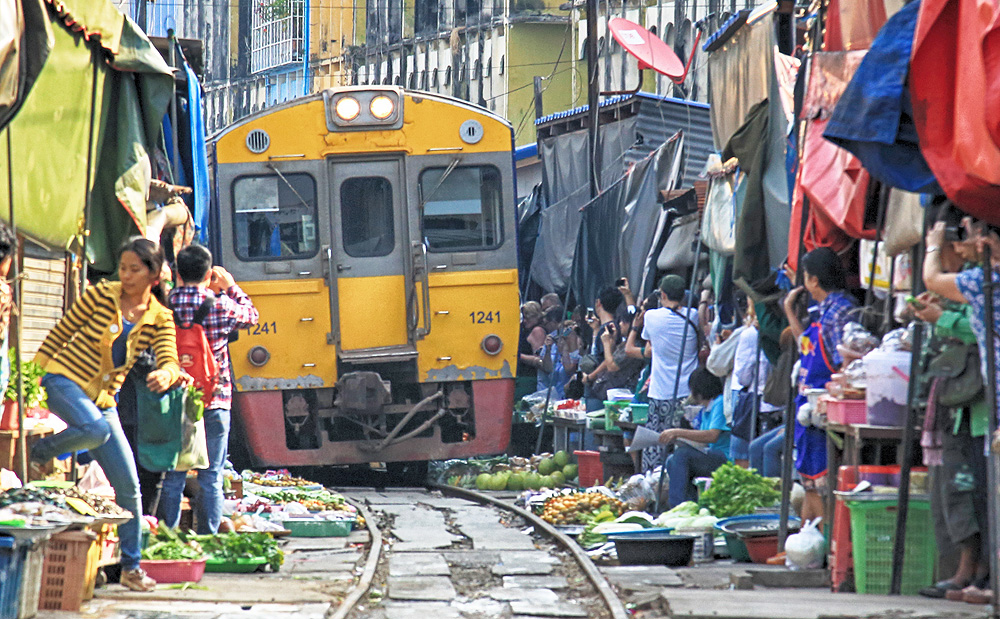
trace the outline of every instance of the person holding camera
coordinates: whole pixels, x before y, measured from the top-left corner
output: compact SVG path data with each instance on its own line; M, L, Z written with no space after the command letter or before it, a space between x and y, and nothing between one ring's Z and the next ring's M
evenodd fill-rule
M571 323L563 320L565 314L561 304L551 307L544 315L542 325L547 333L543 345L538 352L541 363L537 377L537 391L546 390L551 384L553 399L565 399L565 385L576 371L580 359L579 348L579 338Z
M693 308L684 306L686 285L682 277L670 274L663 277L659 284L660 307L644 312L641 336L652 346L652 367L648 392L649 406L647 428L658 433L679 426L684 412L682 403L689 394L688 379L698 365L699 335L698 311ZM647 471L652 470L664 460L666 445L643 449L642 470Z

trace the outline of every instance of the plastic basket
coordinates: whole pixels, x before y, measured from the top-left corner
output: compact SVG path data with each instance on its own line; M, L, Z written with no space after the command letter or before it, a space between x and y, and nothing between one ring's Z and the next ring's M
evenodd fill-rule
M603 483L603 466L600 460L600 452L594 451L574 451L574 455L577 457L578 471L578 485L582 488L598 485Z
M267 559L260 557L251 557L247 558L239 558L234 561L228 561L210 558L205 561L205 572L212 573L250 573L255 571L261 566L267 563Z
M200 581L206 569L206 559L198 560L146 560L140 561L140 566L147 574L151 578L158 583L168 584Z
M826 403L827 417L830 422L847 425L850 424L865 424L867 420L867 408L865 400L859 400L824 398Z
M26 619L36 616L38 612L43 570L45 548L48 541L41 541L26 549L22 574L22 580L19 605L18 619Z
M857 593L888 594L890 584L897 509L897 499L873 501L847 501L851 514L851 531L856 589ZM933 582L936 547L929 501L911 499L908 511L901 592L906 595L913 595Z
M58 610L77 611L84 601L92 598L96 581L97 567L99 552L96 535L89 531L72 531L58 534L52 537L45 549L39 601L39 608L46 610Z
M347 537L353 529L353 520L329 520L298 518L291 518L283 521L283 526L290 531L290 537Z
M13 537L0 537L0 617L17 617L19 610L19 598L23 578L23 552L16 544Z
M619 417L621 410L630 404L628 401L604 401L605 421L604 429L607 431L619 431L621 430L615 423Z
M644 403L631 403L632 415L632 422L636 424L645 424L648 419L648 415L649 405Z

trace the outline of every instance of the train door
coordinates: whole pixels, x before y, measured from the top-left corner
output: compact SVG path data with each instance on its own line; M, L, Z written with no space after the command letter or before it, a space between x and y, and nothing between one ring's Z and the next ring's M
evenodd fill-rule
M416 356L411 337L409 311L412 287L409 256L402 158L362 161L330 161L332 245L328 257L331 277L337 278L333 333L337 334L341 359L366 362Z

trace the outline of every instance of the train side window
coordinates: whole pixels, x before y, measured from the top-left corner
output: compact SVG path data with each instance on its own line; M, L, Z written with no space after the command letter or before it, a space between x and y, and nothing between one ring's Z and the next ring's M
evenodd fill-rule
M316 229L317 215L317 197L315 180L309 175L302 173L285 173L281 175L244 176L236 179L232 185L234 212L234 239L235 253L240 259L249 261L299 259L312 257L316 254L318 246Z
M394 229L394 215L391 182L383 177L353 177L345 180L341 185L340 194L342 239L345 252L352 257L377 257L389 255L395 246Z
M420 193L423 204L422 221L423 231L429 250L441 252L499 248L502 240L501 211L502 186L500 172L494 166L463 166L454 168L445 176L446 168L428 168L421 172L419 182Z

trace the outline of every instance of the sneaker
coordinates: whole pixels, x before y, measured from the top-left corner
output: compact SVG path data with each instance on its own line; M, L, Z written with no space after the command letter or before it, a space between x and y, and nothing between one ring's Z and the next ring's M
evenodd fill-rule
M153 591L156 586L156 581L151 578L140 568L137 568L123 572L120 578L120 584L134 591L145 592Z

